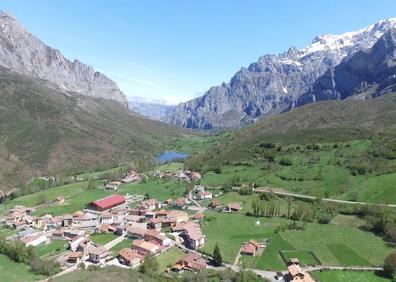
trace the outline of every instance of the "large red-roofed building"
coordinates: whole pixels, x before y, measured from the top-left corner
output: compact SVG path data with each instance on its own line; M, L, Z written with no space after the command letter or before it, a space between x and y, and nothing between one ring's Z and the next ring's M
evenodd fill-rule
M124 196L117 194L89 203L87 207L90 209L98 211L103 211L108 210L115 207L122 205L125 203L125 199Z

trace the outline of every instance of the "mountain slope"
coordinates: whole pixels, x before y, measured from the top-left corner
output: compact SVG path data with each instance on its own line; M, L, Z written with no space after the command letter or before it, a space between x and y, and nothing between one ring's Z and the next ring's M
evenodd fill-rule
M116 83L101 73L96 71L91 67L82 63L77 60L71 61L64 57L61 52L46 45L36 37L30 33L11 16L6 13L0 11L0 65L14 72L47 80L66 90L72 91L91 96L115 100L127 105L125 96L118 87Z
M0 181L0 189L6 190L15 187L29 180L34 176L61 173L71 173L131 161L140 156L152 154L164 148L166 142L170 141L187 133L187 131L174 128L166 124L145 119L134 114L115 101L99 98L95 98L73 92L65 91L46 81L32 78L14 73L0 68Z
M366 139L376 136L383 136L379 139L387 140L389 136L392 144L396 138L396 93L391 93L372 100L359 100L325 101L296 108L287 113L282 114L262 120L250 126L236 131L222 140L219 144L203 154L199 157L203 163L209 166L219 164L244 162L252 160L255 150L261 143L300 144L310 144L328 142L340 142L361 139Z
M339 64L343 59L351 56L357 51L371 48L376 41L388 30L396 26L396 18L379 22L359 31L347 33L340 35L326 35L315 38L309 46L301 50L292 48L278 56L272 55L266 55L259 58L258 62L253 63L247 68L242 68L229 82L209 89L203 96L179 105L176 109L166 120L171 123L189 128L209 129L217 128L231 128L253 122L264 116L269 116L287 111L294 107L297 99L303 94L307 92L317 79L329 69Z

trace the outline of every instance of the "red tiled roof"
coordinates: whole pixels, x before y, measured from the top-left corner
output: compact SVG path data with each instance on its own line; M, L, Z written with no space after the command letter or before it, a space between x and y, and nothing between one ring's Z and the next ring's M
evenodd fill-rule
M242 252L247 253L249 253L254 254L256 251L256 249L254 245L249 243L247 244L245 244L242 249Z
M120 205L126 202L124 196L117 194L114 195L95 201L93 203L103 209L110 208L114 206L115 205Z

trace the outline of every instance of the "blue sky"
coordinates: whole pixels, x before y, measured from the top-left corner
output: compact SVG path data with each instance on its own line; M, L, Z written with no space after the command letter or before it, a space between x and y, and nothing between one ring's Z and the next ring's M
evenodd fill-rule
M126 0L1 0L0 9L11 13L30 31L50 46L60 49L70 59L77 58L104 73L117 82L121 89L129 96L139 96L177 101L185 100L202 94L212 86L226 82L243 66L247 66L263 54L284 52L291 45L301 48L309 44L316 35L331 33L337 34L360 29L382 19L396 17L396 1L392 0L333 0L329 1L311 0L299 1L287 0L239 0L203 0L199 1L177 0L140 1Z

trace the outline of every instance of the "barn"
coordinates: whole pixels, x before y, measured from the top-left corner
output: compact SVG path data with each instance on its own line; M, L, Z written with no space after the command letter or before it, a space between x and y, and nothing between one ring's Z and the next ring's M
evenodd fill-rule
M97 211L104 211L125 204L125 200L124 196L117 194L111 196L97 200L88 204L86 208Z

